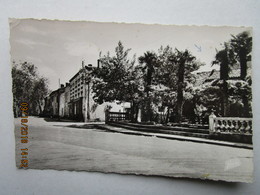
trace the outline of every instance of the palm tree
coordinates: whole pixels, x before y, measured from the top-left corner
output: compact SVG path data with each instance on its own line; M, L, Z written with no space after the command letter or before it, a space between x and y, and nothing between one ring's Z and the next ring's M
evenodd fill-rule
M236 36L231 35L233 37L230 42L231 46L234 51L234 52L236 55L236 57L240 64L240 70L241 70L240 74L240 78L243 80L247 80L247 62L252 60L251 59L252 43L252 38L253 37L249 36L249 32L245 32L247 31L241 33ZM242 94L242 100L244 107L244 116L246 116L246 117L250 116L249 111L250 110L249 105L249 101L247 96L245 95L247 94Z
M236 36L232 35L233 38L231 39L230 44L236 56L236 57L240 64L240 67L241 71L240 76L242 80L245 80L247 76L247 62L250 61L251 61L251 54L250 56L252 49L252 37L250 37L248 31L247 33L246 31L241 33Z
M228 52L227 48L224 49L219 51L218 51L215 57L217 59L211 63L213 64L211 65L218 64L220 65L220 80L224 81L220 87L222 88L222 99L221 104L222 116L226 116L228 111L228 92L227 81L229 77L230 67L229 67Z
M140 64L142 65L144 64L143 68L142 69L144 73L145 71L145 84L146 82L145 89L147 101L147 118L150 122L152 120L152 116L151 101L149 95L150 90L151 92L151 86L153 78L153 75L155 71L155 67L157 62L157 55L153 52L148 51L144 53L144 55L139 57L138 59Z
M231 68L235 63L235 60L233 51L230 47L228 43L224 43L224 49L217 51L215 58L215 61L212 62L212 66L213 65L217 64L220 65L220 80L224 81L221 83L222 99L221 107L222 113L223 116L227 116L229 111L228 98L228 91L227 80L229 79L229 75Z
M196 58L187 50L186 50L183 52L180 51L176 49L176 53L175 58L172 59L174 63L176 63L178 71L177 69L177 122L181 122L182 118L183 105L184 101L183 92L184 88L184 84L185 70L186 70L188 65L193 62Z
M226 47L225 49L218 51L215 57L215 61L212 62L212 66L213 65L217 64L220 65L220 80L224 80L224 81L228 80L229 76L230 69L229 65L228 54Z

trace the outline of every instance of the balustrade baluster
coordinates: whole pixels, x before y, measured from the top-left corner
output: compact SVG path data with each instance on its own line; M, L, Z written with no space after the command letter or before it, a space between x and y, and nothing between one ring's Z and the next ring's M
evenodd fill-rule
M223 133L224 132L226 131L226 121L224 120L222 120L222 129L221 127Z
M219 127L217 126L219 126L218 121L217 119L214 119L214 132L218 132L219 131Z
M236 132L235 125L235 121L233 120L231 120L231 124L230 129L231 127L231 132L234 133Z
M226 120L226 131L227 133L232 132L231 125L231 120Z
M222 120L219 120L219 132L223 131L222 130Z
M245 133L248 134L250 133L250 126L249 121L245 121L246 124Z
M249 131L251 135L252 133L252 121L250 119L249 123L250 129Z
M238 120L234 120L235 124L234 126L236 134L238 132L239 128L239 123L238 125L239 121Z
M240 129L241 133L245 133L245 125L244 121L241 121L241 125Z
M222 126L222 121L220 120L218 120L218 127L219 131L217 132L221 132L222 128L221 130Z
M243 118L233 117L235 118L227 117L215 117L213 120L213 126L210 130L214 133L220 133L239 134L244 134L251 135L252 133L252 119L248 118Z
M236 133L237 132L236 123L237 125L237 120L232 120L232 132Z

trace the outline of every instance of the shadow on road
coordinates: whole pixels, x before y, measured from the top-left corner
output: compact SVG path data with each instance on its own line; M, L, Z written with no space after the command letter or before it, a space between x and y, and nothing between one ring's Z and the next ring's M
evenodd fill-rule
M55 118L45 118L43 119L47 122L79 122L79 121L67 119Z

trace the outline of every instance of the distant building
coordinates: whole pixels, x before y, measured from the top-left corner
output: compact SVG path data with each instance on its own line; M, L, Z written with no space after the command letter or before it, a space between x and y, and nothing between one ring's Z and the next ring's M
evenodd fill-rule
M66 83L64 94L64 99L65 103L64 108L64 117L69 118L69 109L70 95L70 84L68 83Z
M51 94L44 99L44 105L43 116L54 117L65 117L65 106L66 104L64 96L65 94L65 89L66 89L63 84L62 86L61 84L60 88L52 92L51 93Z
M52 92L49 96L45 98L44 115L52 117L73 119L79 121L105 121L105 114L106 110L113 112L129 112L130 108L130 103L106 102L100 105L95 102L93 98L92 83L92 73L95 67L90 64L87 66L84 65L84 62L82 62L82 67L69 81L66 85L67 86L61 85L60 88ZM98 68L100 62L98 60Z
M59 97L59 107L58 105L59 113L59 117L60 117L64 118L65 114L65 89L64 85L61 85L60 89L58 90L59 94L58 99Z
M86 66L85 67L83 61L82 63L82 68L69 80L70 90L70 100L68 104L69 110L69 114L70 118L76 119L82 121L90 120L89 114L89 108L85 105L89 105L90 94L89 90L90 86L92 69L92 65Z
M50 115L53 117L59 117L59 89L54 91L50 94L50 104L51 108L50 111Z
M207 71L198 72L192 73L195 75L196 81L194 85L196 87L201 86L206 83L208 83L220 78L220 72L221 71L213 69L215 70ZM237 64L236 64L232 67L231 68L229 74L229 79L232 80L239 80L240 78L240 66ZM251 65L248 65L248 75L251 75Z

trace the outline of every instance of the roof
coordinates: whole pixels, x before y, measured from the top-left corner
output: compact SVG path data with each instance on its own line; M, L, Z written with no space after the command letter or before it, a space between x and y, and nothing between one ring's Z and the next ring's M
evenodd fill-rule
M82 67L69 81L70 82L76 78L83 69ZM85 66L84 68L89 71L94 70L92 69L96 67L89 66Z
M215 70L215 69L211 71L199 72L195 73L196 80L195 85L195 86L199 86L203 84L207 81L209 81L219 78L219 70Z
M199 86L205 83L205 82L209 82L220 78L220 71L214 69L210 71L198 72L194 73L194 74L196 78L195 86ZM229 80L239 79L240 77L240 66L237 64L231 68L229 75ZM248 74L251 74L251 65L249 65L248 68Z

